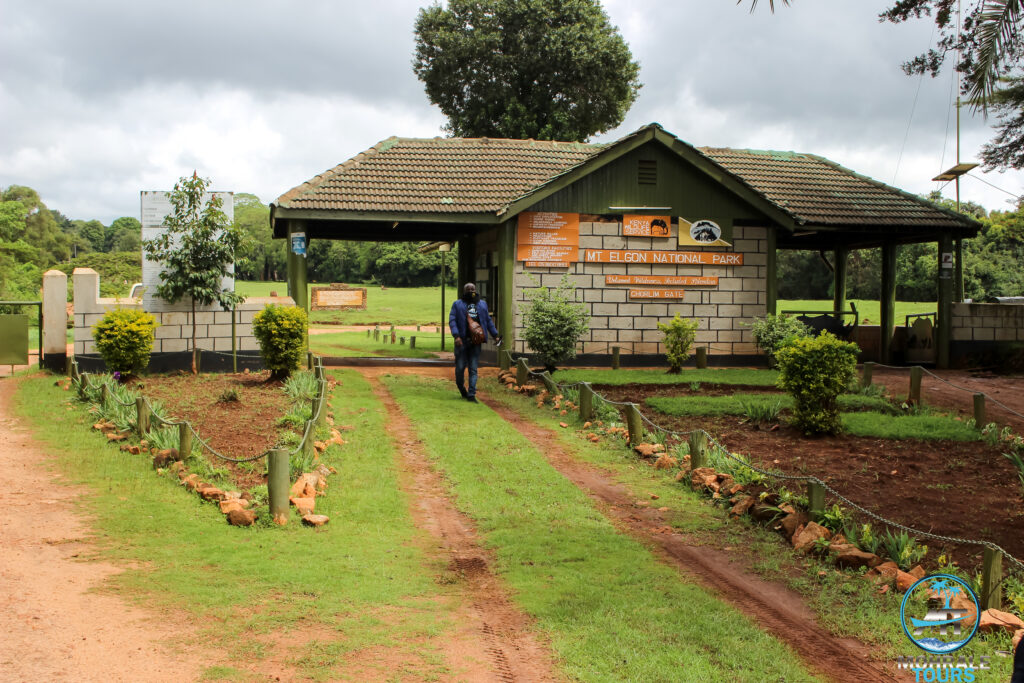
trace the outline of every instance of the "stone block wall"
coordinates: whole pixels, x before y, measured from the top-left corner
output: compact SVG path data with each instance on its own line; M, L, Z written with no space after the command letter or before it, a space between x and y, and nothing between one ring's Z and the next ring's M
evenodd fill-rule
M952 303L952 341L1024 342L1024 304L974 303Z
M556 287L566 272L577 290L577 300L585 304L591 316L590 327L578 349L582 353L610 353L610 346L620 346L622 353L645 354L664 354L663 333L657 329L657 323L670 321L676 313L699 322L695 345L706 346L712 355L746 355L758 353L749 326L754 317L764 317L767 309L767 229L762 227L734 227L731 247L707 247L679 246L677 242L678 225L672 224L670 237L624 237L621 221L580 221L580 260L565 268L525 268L523 261L517 261L515 267L516 352L529 352L521 338L523 321L518 307L527 300L528 290L539 285ZM702 251L743 253L743 266L603 263L582 262L584 249L623 249L653 251ZM719 284L712 286L686 286L683 300L632 300L628 297L630 286L605 285L605 275L717 276ZM653 285L659 288L676 288L668 285Z
M143 309L143 303L141 298L99 298L99 276L93 269L79 268L73 272L75 354L97 354L92 328L109 310L120 308ZM159 325L155 330L154 353L189 351L192 332L192 314L190 310L153 311ZM202 350L232 351L231 312L215 307L200 307L196 313L196 346ZM252 351L260 349L252 331L253 316L268 304L295 305L291 297L251 297L237 307L235 331L238 351ZM189 305L185 302L175 308Z

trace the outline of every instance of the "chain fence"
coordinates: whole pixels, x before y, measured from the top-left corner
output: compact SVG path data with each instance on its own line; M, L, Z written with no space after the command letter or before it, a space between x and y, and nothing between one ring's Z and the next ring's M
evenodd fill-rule
M926 368L920 366L923 373L927 374L937 380L955 389L972 394L980 394L984 396L986 400L1000 407L1007 412L1024 420L1024 415L1014 410L985 392L979 391L961 386L953 383L940 376ZM873 366L894 370L909 371L911 367L894 366L877 363Z
M296 448L288 453L289 459L304 452L313 438L315 429L320 422L325 408L327 388L328 384L325 375L321 356L313 355L311 369L315 374L317 387L312 403L311 417L305 421L302 436ZM237 464L251 462L267 458L269 450L253 456L242 458L235 458L219 452L200 436L193 425L186 420L167 419L156 409L147 397L140 396L149 415L159 426L176 427L186 425L196 443L204 450L220 460ZM80 382L87 388L91 388L93 374L78 372L77 360L71 359L71 378ZM107 385L106 397L124 407L132 407L136 405L134 401L124 402L109 388L108 380L99 386ZM79 393L88 401L85 391Z
M1024 574L1024 563L997 544L987 541L948 536L918 529L884 517L853 501L816 476L810 475L792 475L762 468L736 456L716 438L704 429L700 428L686 432L681 432L670 430L654 422L640 411L636 403L613 401L594 391L594 397L610 405L635 407L643 422L659 432L676 437L689 436L696 432L702 432L709 443L713 445L718 452L741 467L746 468L763 476L778 480L817 484L835 499L870 519L918 538L934 540L946 544L986 548L1001 554L1012 565L1012 571L1004 576L1000 582L1015 574ZM542 379L546 377L558 390L577 387L587 382L576 382L572 384L561 385L556 382L545 372L539 373L527 367L528 375Z

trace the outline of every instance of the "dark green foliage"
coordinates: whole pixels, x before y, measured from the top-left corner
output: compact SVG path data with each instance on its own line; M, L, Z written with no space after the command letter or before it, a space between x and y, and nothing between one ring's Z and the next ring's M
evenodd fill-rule
M752 333L757 347L773 358L777 352L789 338L810 336L810 329L796 318L786 314L775 315L769 314L762 318L755 318L751 326Z
M639 64L634 61L627 45L596 0L449 0L446 7L438 4L420 10L415 26L416 46L413 66L429 97L448 118L447 130L456 136L581 141L618 125L636 98L639 87Z
M116 309L107 313L93 328L96 346L110 372L119 372L123 374L133 374L147 368L154 340L154 332L157 325L154 316L143 311L131 309Z
M265 364L275 378L286 378L298 367L302 358L306 340L307 318L305 311L296 307L271 304L255 315L253 323L253 332L260 344L261 355Z
M567 276L563 276L558 288L539 287L528 294L530 301L520 307L524 325L523 338L536 355L538 359L549 371L553 371L558 364L576 356L576 342L586 332L590 317L582 304L575 303L575 289L570 283Z
M234 196L234 224L244 237L237 256L235 274L238 279L270 281L284 279L286 270L286 259L285 240L273 240L269 218L269 207L261 203L255 195L237 192ZM310 245L310 250L321 242L314 241ZM311 269L310 277L315 279Z
M128 296L131 285L141 281L141 251L107 253L97 252L84 253L73 259L69 263L57 264L54 268L68 274L69 299L73 294L73 282L71 276L75 268L91 268L100 275L100 297Z
M697 320L683 320L677 312L670 323L658 323L657 328L665 334L664 342L666 349L666 356L670 366L669 372L673 374L679 374L683 365L689 356L689 352L694 340L698 324Z
M775 354L780 373L778 384L794 398L793 424L806 433L837 433L841 428L839 417L838 396L844 392L856 370L856 361L859 348L855 343L842 341L826 331L816 338L793 338Z

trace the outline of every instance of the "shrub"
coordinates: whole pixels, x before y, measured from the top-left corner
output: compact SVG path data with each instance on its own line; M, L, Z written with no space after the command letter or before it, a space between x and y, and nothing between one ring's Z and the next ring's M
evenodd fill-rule
M683 320L677 312L670 323L658 323L657 328L665 334L664 342L666 349L666 356L670 366L669 374L680 374L682 366L689 356L690 347L693 343L698 325L696 320Z
M259 342L261 355L267 368L271 370L273 379L281 379L288 377L292 371L300 365L306 339L307 317L305 311L298 307L270 304L256 315L253 322L253 332Z
M553 372L556 365L576 356L576 343L587 329L590 317L583 305L575 303L575 289L564 275L557 288L540 287L529 294L530 302L519 307L523 317L523 338L549 372Z
M135 373L147 367L152 349L157 322L153 315L139 310L129 309L115 309L107 313L92 329L97 348L107 366L109 371L125 374Z
M778 384L794 398L794 425L809 434L822 433L837 433L841 427L837 398L845 389L856 370L856 358L860 348L854 343L840 340L826 331L816 338L808 337L792 338L776 352L780 372Z
M764 319L756 318L751 325L751 329L756 346L770 356L774 361L776 354L788 339L811 336L811 329L795 318L785 314L776 315L768 314Z

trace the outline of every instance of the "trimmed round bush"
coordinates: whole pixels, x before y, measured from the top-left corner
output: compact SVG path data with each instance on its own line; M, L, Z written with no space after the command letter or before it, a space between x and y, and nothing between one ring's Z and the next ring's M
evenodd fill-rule
M271 370L273 378L280 379L285 378L300 365L306 342L307 316L304 310L299 307L270 304L254 316L253 332L259 342L261 355L267 368Z
M854 343L841 340L830 333L824 332L818 337L802 337L792 338L775 353L780 374L778 384L794 398L793 425L809 434L838 433L841 429L837 399L847 388L856 371L856 361L860 348Z
M125 308L109 311L92 329L97 348L109 371L124 374L133 374L145 369L148 365L153 345L157 323L154 316L143 311Z

